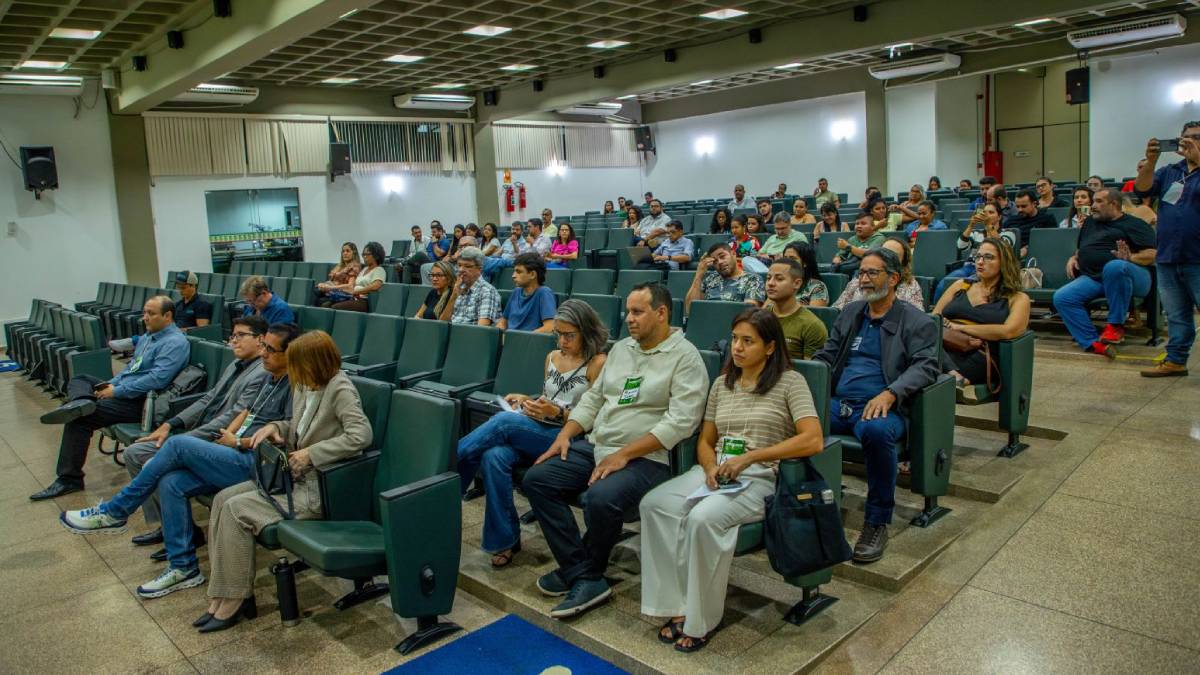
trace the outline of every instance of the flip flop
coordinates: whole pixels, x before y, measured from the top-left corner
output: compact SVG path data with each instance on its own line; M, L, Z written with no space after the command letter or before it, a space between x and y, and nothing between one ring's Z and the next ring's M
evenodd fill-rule
M684 653L693 653L702 649L709 643L713 636L718 630L714 629L703 637L694 637L683 634L675 643L674 650ZM682 642L684 639L691 640L690 645L683 645Z
M657 634L659 641L665 644L673 644L684 635L683 630L684 621L675 621L672 619L665 623ZM663 630L667 628L670 632L670 636L664 635Z
M493 568L498 569L505 567L512 563L515 554L521 551L521 546L519 542L516 545L506 551L504 551L493 554L491 565Z

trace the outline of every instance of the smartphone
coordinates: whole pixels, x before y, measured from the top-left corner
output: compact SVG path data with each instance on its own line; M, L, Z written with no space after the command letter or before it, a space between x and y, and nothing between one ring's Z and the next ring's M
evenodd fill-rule
M1085 217L1090 216L1090 212L1091 206L1081 206L1077 208L1077 212Z
M1180 146L1178 138L1157 139L1161 152L1177 152Z

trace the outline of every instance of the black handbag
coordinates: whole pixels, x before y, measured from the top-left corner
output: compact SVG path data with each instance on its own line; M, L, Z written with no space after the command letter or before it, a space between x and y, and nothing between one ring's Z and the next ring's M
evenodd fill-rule
M256 448L256 460L254 478L258 493L271 504L284 520L294 520L293 486L294 482L286 451L267 441L263 441ZM287 504L286 512L274 496L285 495Z
M851 559L852 551L846 539L841 519L840 509L826 481L808 458L802 458L804 475L803 481L796 485L791 485L782 469L778 475L775 494L765 498L766 510L764 524L766 549L772 568L784 577L796 577L816 572Z

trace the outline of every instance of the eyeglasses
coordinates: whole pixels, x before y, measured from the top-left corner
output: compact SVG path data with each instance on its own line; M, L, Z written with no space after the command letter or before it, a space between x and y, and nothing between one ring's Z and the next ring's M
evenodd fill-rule
M860 268L857 274L860 278L865 276L874 279L887 274L886 270L882 269L868 269Z
M280 354L285 352L287 348L278 349L264 342L262 345L264 352L271 354Z
M429 275L430 278L443 278L446 276L444 273L438 272L431 272Z
M988 253L978 253L972 257L975 262L992 262L998 259L994 254Z
M573 340L579 336L579 332L565 332L555 331L555 335L559 338L569 341Z
M229 342L233 342L246 337L255 337L254 333L244 332L232 332L228 339Z

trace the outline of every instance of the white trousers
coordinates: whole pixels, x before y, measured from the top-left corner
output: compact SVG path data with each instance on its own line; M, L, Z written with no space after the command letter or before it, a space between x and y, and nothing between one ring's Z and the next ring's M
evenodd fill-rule
M704 470L698 465L687 472L660 485L647 494L640 503L642 608L644 614L657 617L685 616L684 632L691 637L703 637L716 628L722 618L730 566L734 555L739 525L764 519L764 498L774 493L775 476L773 470L755 463L741 474L738 479L749 484L744 490L732 495L718 494L690 501L685 498L705 482Z

